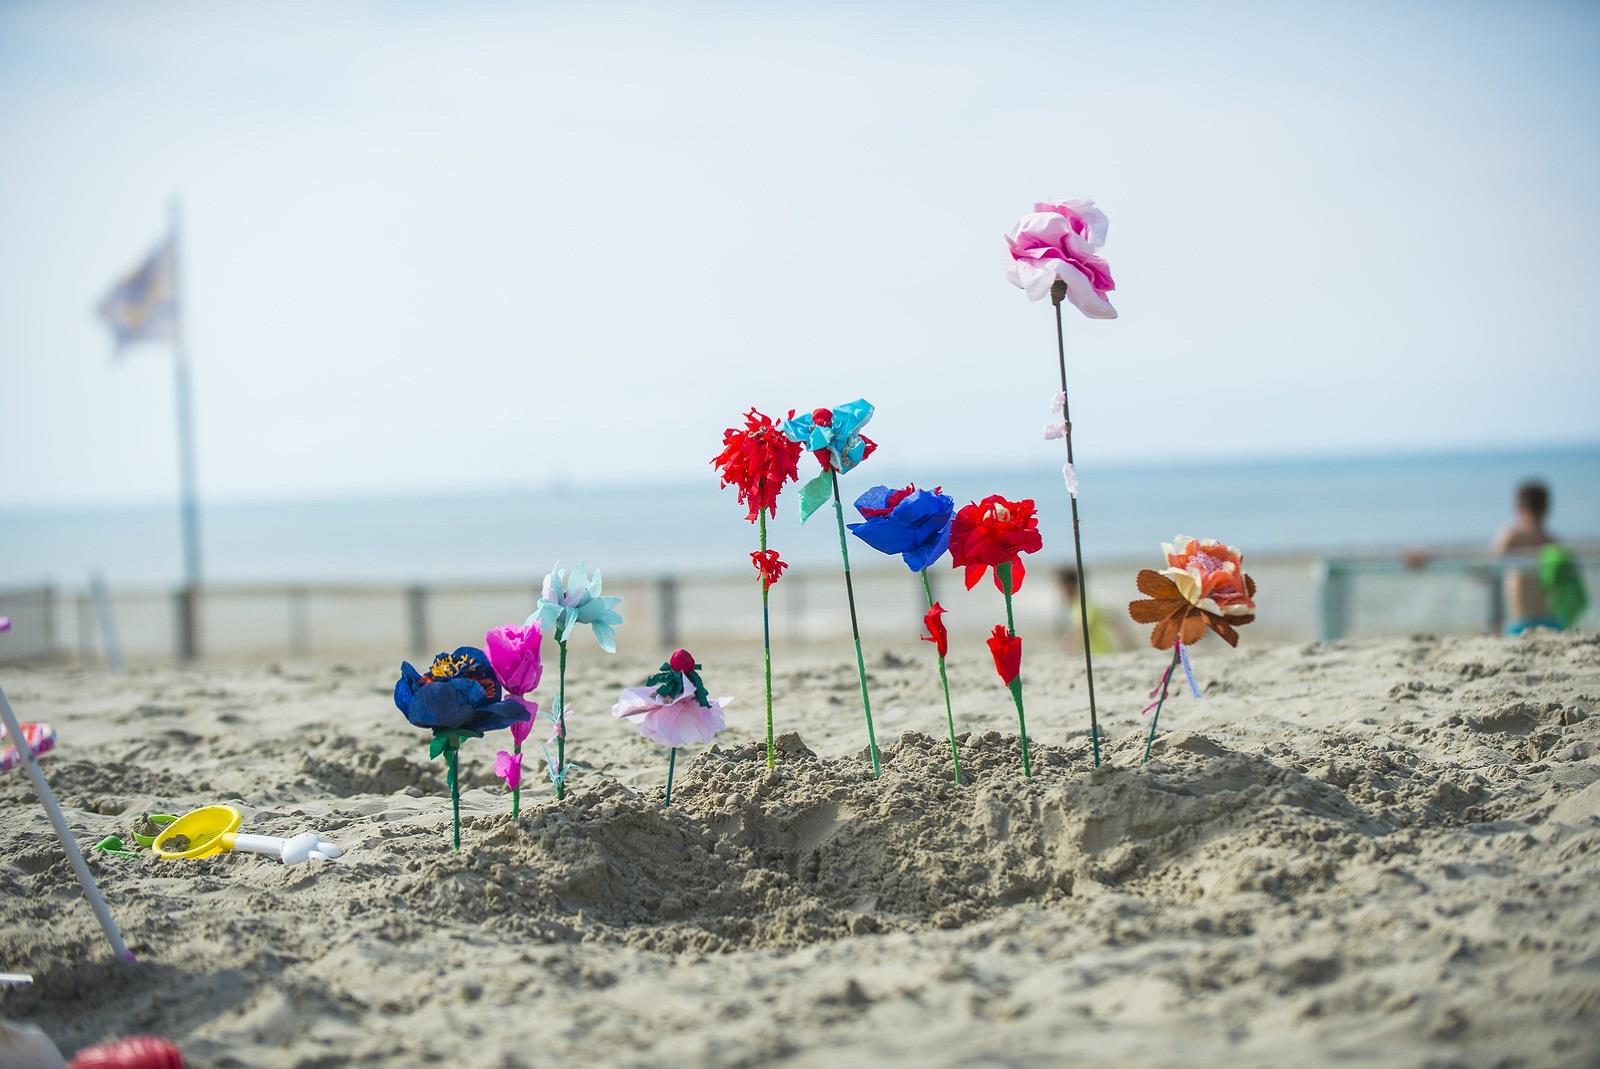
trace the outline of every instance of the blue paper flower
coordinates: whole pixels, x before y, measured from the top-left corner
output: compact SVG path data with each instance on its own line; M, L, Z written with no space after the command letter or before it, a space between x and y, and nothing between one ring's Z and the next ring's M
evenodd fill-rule
M931 492L910 486L894 490L884 486L875 486L863 493L854 504L865 520L848 526L851 531L874 549L887 554L899 554L911 572L922 572L948 550L954 513L953 499L936 489Z
M420 673L408 662L401 664L401 676L394 688L395 704L413 726L432 729L459 729L480 733L504 728L529 719L528 710L517 700L506 697L484 652L472 647L462 647L449 654L439 653L426 673Z
M597 642L605 652L615 653L614 628L624 622L615 608L621 597L602 597L602 574L597 570L590 576L582 564L565 572L558 567L546 576L535 612L528 617L527 624L537 621L543 633L554 636L558 642L567 642L576 624L589 624L592 628Z
M811 413L781 421L780 426L785 435L815 453L826 471L830 468L841 473L849 472L876 449L876 444L861 434L861 430L870 420L874 411L873 406L862 398L831 409L819 408Z

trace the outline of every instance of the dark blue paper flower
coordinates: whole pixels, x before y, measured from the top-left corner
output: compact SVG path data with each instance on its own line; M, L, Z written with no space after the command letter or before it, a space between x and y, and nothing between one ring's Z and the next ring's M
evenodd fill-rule
M462 647L449 654L439 653L426 673L420 673L408 662L403 664L394 692L394 702L409 722L418 727L433 729L461 729L480 733L504 728L529 719L529 712L518 700L506 698L484 652L472 647Z
M893 490L884 486L876 486L869 489L855 501L856 508L865 518L863 522L848 525L851 531L874 549L887 554L899 554L911 572L921 572L945 553L949 545L954 509L953 500L939 491L918 490L913 486Z

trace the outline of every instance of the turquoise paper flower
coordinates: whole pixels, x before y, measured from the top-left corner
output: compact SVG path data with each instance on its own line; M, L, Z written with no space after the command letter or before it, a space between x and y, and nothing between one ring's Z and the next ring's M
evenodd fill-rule
M784 434L813 452L824 469L847 473L876 450L876 443L861 434L861 429L870 421L875 408L862 398L831 409L819 408L810 413L782 421L780 425Z
M590 575L582 564L565 572L558 566L544 578L541 595L534 613L527 618L524 626L537 622L544 634L553 634L558 642L566 643L575 625L586 624L591 626L597 643L605 652L615 653L615 628L624 622L615 608L621 597L602 597L602 574L597 570Z

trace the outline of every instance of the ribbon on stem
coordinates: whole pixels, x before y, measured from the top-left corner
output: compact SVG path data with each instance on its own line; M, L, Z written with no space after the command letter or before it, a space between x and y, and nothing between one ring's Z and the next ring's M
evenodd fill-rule
M1161 710L1168 696L1171 678L1182 659L1187 672L1187 658L1183 651L1182 641L1176 641L1172 659L1162 676L1158 686L1151 691L1151 697L1156 699L1141 712L1148 712L1154 710L1141 763L1145 765L1149 761Z

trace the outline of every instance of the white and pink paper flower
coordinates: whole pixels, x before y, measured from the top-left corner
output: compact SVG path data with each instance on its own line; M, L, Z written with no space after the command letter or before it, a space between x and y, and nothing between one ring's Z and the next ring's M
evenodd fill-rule
M683 691L675 698L662 698L652 686L625 689L612 709L612 716L635 723L643 736L669 748L710 743L715 735L726 727L724 708L732 702L731 698L710 699L708 705L701 705L696 699L693 686L686 678Z
M1108 230L1108 220L1091 199L1036 203L1033 212L1023 217L1006 239L1012 260L1005 277L1036 301L1045 299L1058 279L1066 284L1067 299L1087 317L1112 320L1118 316L1107 295L1116 287L1108 264L1099 254Z

